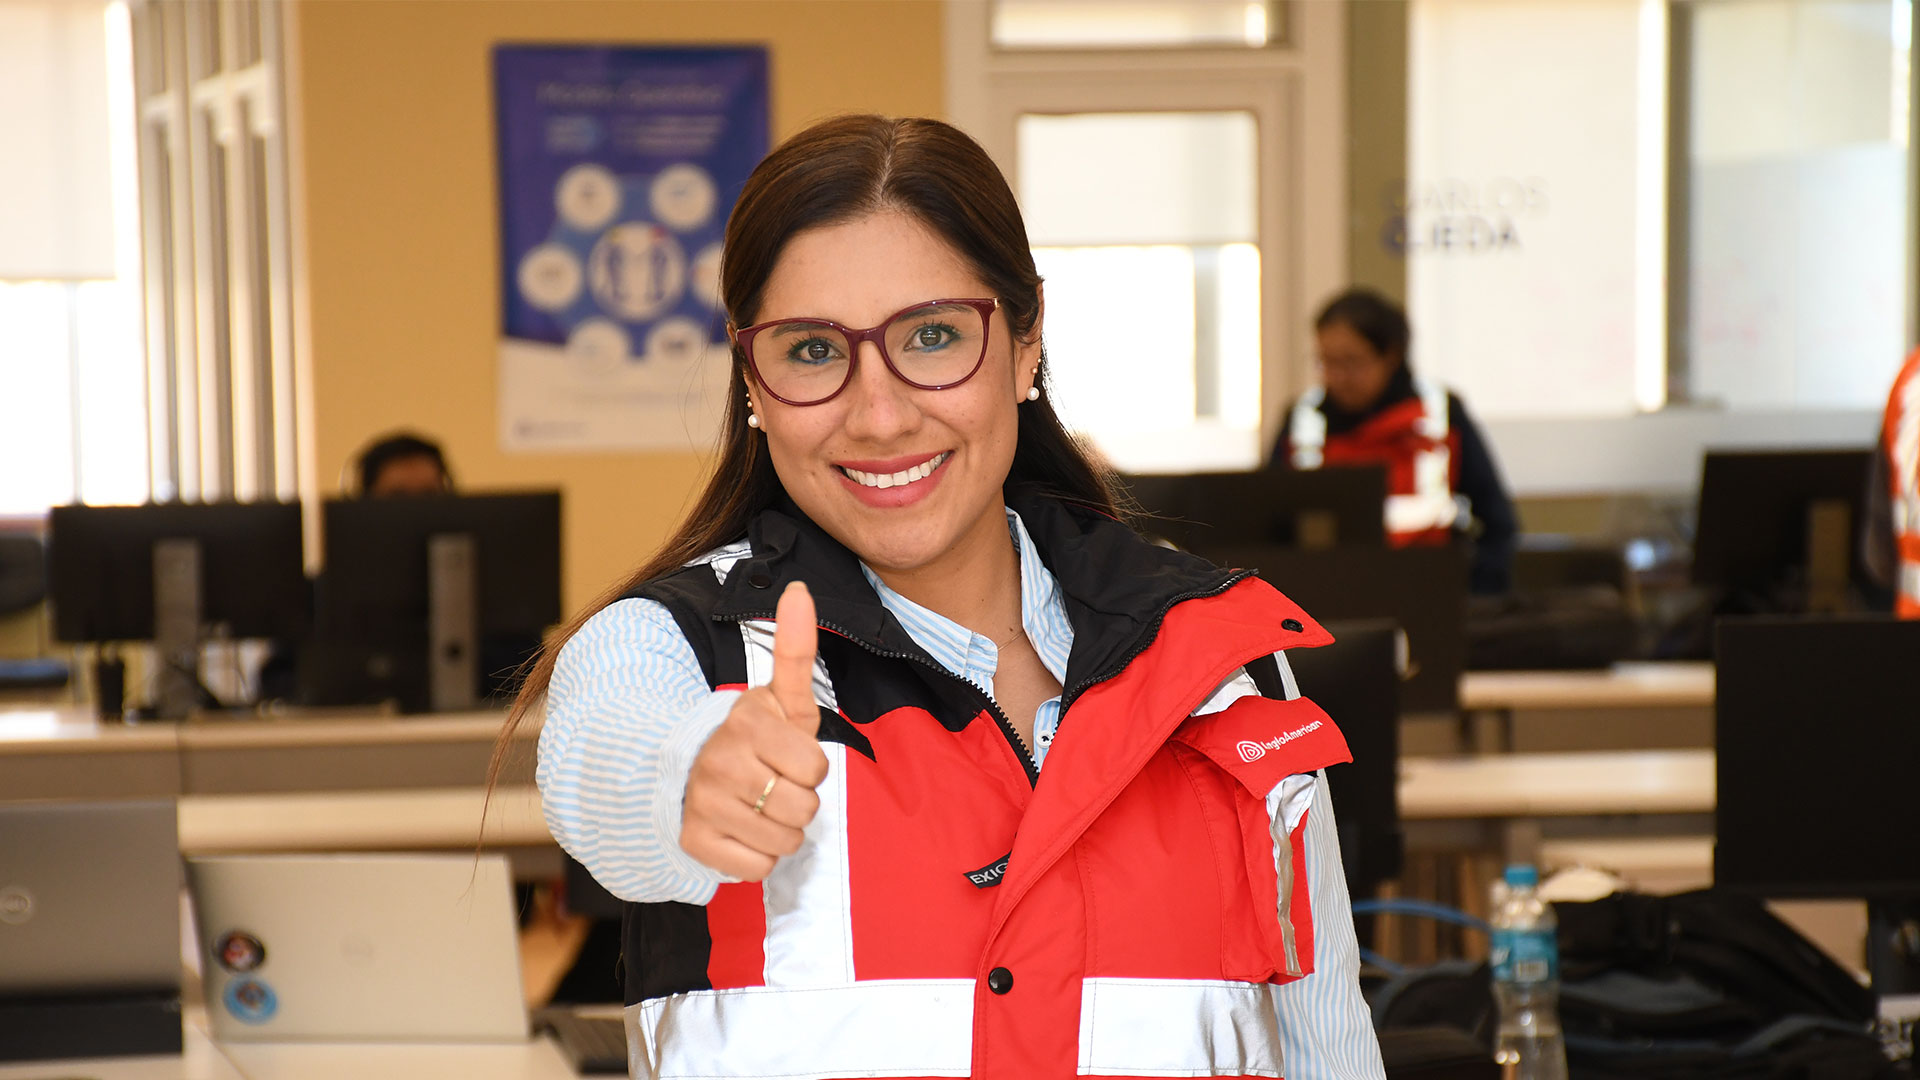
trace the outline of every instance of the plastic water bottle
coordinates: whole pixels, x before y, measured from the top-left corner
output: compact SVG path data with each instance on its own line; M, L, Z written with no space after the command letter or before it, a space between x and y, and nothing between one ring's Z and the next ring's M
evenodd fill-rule
M1504 880L1494 886L1491 961L1498 1021L1494 1060L1501 1066L1503 1080L1566 1080L1568 1075L1563 1034L1557 1012L1559 978L1555 915L1551 906L1537 896L1538 873L1532 865L1517 864L1507 867Z

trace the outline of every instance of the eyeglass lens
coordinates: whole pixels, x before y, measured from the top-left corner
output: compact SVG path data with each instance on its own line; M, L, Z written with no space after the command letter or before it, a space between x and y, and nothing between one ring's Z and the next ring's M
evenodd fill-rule
M980 311L964 304L944 304L918 308L902 313L886 325L883 337L885 355L901 378L921 388L941 387L967 377L979 363L985 347L986 327ZM795 403L809 403L830 397L846 383L855 349L846 334L828 324L805 320L768 326L752 341L752 360L756 371L775 395Z

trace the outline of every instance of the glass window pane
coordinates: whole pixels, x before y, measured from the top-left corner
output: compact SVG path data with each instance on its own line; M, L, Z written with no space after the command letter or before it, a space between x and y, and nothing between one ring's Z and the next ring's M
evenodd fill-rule
M1910 0L1751 0L1691 6L1688 174L1687 384L1692 399L1739 408L1879 408L1907 345L1908 147L1911 11Z
M1249 467L1258 460L1261 265L1257 231L1257 132L1251 114L1226 112L1023 116L1018 124L1020 197L1046 291L1045 331L1055 404L1069 427L1088 437L1121 469L1140 472Z
M991 35L996 46L1013 48L1190 47L1260 47L1283 41L1282 5L1272 0L995 0Z
M1049 246L1113 243L1136 244L1257 242L1257 126L1251 112L1199 113L1111 113L1021 116L1018 122L1019 195L1032 243Z

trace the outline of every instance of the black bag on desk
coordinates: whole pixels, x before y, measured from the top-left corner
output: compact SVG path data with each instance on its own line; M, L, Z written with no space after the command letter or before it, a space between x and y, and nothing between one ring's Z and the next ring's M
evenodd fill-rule
M1622 893L1588 903L1555 902L1562 973L1560 1016L1566 1039L1571 1080L1908 1080L1909 1068L1888 1061L1870 1026L1877 1010L1873 995L1811 943L1751 898L1707 890L1667 897ZM1454 960L1396 977L1369 997L1380 1029L1441 1023L1472 1034L1490 1047L1496 1023L1488 969Z
M1888 1060L1870 1028L1877 1010L1873 993L1755 899L1710 889L1665 897L1624 892L1590 903L1556 903L1562 970L1561 1015L1573 1080L1644 1080L1651 1077L1708 1080L1888 1080L1913 1074Z

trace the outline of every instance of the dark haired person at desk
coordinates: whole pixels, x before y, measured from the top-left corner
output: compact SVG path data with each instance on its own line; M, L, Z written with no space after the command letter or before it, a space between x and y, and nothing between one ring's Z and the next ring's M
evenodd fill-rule
M1356 287L1333 298L1314 320L1321 386L1301 395L1288 414L1271 458L1274 467L1306 469L1343 464L1380 464L1388 469L1389 498L1385 513L1389 542L1397 546L1447 542L1458 533L1472 537L1471 591L1493 595L1507 591L1519 524L1488 445L1457 395L1414 374L1409 358L1411 330L1403 310L1386 296Z
M402 431L384 436L365 448L358 457L355 467L359 480L358 492L365 497L442 494L454 491L452 475L439 445L418 435Z
M1895 381L1887 403L1880 438L1872 458L1861 544L1864 570L1875 583L1892 591L1894 613L1903 619L1920 619L1920 350L1915 350L1906 360Z
M1323 766L1348 756L1332 720L1297 693L1282 650L1330 638L1267 583L1150 544L1117 519L1109 474L1080 451L1045 394L1041 288L1019 210L1000 172L978 143L941 121L852 115L817 124L774 150L752 173L727 224L722 287L733 351L721 454L693 510L658 554L554 639L523 693L516 721L545 702L537 776L552 834L628 905L625 1004L635 1075L1074 1077L1079 1074L1257 1076L1352 1080L1382 1076L1380 1052L1357 984L1358 956Z

